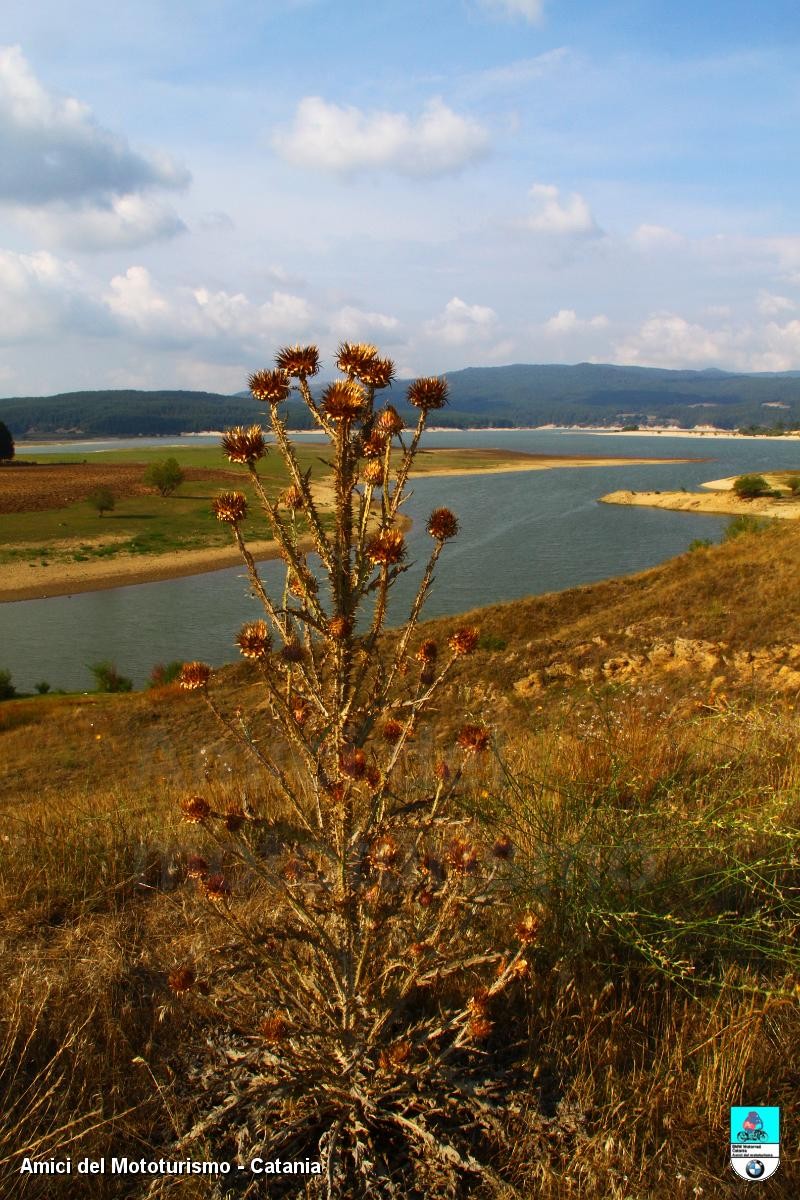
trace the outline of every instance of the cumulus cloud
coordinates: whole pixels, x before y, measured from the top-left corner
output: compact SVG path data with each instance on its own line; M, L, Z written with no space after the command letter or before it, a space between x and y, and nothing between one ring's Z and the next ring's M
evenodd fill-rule
M330 323L330 330L338 338L349 340L363 340L367 337L386 337L395 333L400 326L397 318L378 312L365 311L353 306L344 306L334 313Z
M632 243L639 249L645 251L655 251L663 249L672 249L682 246L685 242L685 237L667 227L654 224L640 224L631 236Z
M585 198L578 193L572 193L562 199L559 188L553 185L535 184L530 190L530 195L534 203L534 210L523 222L525 228L539 234L561 236L598 236L600 232Z
M76 267L44 251L28 255L0 249L0 341L7 345L37 340L63 329L84 330L91 328L100 333L104 324L102 311L89 294Z
M73 97L55 96L37 79L18 45L0 49L0 204L46 244L92 250L136 246L181 232L185 225L171 208L143 194L153 189L185 188L190 178L188 171L165 154L132 150L126 139L101 127L86 104Z
M341 106L313 96L304 98L299 104L291 127L274 135L273 146L283 158L294 165L342 175L385 170L412 177L430 177L452 173L485 155L489 149L489 134L477 120L457 114L440 99L431 100L417 119L403 113L380 110L365 111L353 106Z
M310 321L311 311L307 301L290 293L275 290L268 301L254 303L243 293L230 293L201 286L178 288L167 291L156 282L144 266L131 266L124 274L114 276L104 297L105 304L126 332L134 332L163 346L172 343L180 345L210 338L237 348L304 330Z
M544 0L481 0L483 7L492 10L497 11L510 18L520 18L532 23L537 23L542 19L544 10Z
M89 251L116 249L132 249L151 242L173 237L187 228L173 208L154 198L135 194L110 197L106 206L71 207L63 203L49 205L39 208L18 208L13 211L18 221L32 232L39 242L47 245Z
M757 305L758 311L764 315L771 316L775 316L783 312L793 311L797 308L797 304L789 298L762 290L759 294L757 300Z
M609 323L607 317L603 313L587 319L580 319L574 309L561 309L544 323L543 330L547 336L560 336L573 333L606 328Z
M614 361L624 364L676 368L685 367L732 366L735 360L741 361L741 357L729 330L712 330L698 323L692 323L675 313L656 313L647 318L636 333L614 347Z
M438 341L454 346L464 345L477 337L480 341L494 334L497 323L497 315L489 306L469 305L457 297L453 297L447 304L440 315L427 323L426 332Z

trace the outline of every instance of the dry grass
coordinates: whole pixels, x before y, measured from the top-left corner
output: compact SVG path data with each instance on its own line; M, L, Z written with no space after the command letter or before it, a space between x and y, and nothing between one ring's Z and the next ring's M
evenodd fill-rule
M765 1198L798 1194L796 1123L800 890L797 836L800 819L800 721L793 696L743 685L713 699L703 678L673 672L656 682L590 686L578 678L557 678L533 701L513 691L513 680L600 637L599 658L652 636L710 637L753 649L797 636L797 534L783 529L684 557L641 576L484 611L480 625L507 646L477 653L457 700L496 720L500 757L464 788L459 800L493 831L507 829L517 846L512 875L514 906L535 909L542 922L530 979L501 1015L487 1052L500 1069L514 1068L495 1157L504 1195L623 1200L739 1196L741 1188L727 1168L727 1106L750 1102L782 1105L787 1156L776 1179L762 1186ZM165 689L155 694L87 699L49 698L0 705L3 753L0 978L6 1000L0 1020L0 1154L3 1196L46 1197L55 1185L14 1174L21 1152L155 1155L193 1121L196 1097L186 1082L221 1015L201 993L187 1002L166 988L167 971L191 957L207 982L226 966L235 937L203 921L197 887L186 875L186 858L201 846L195 830L178 822L178 800L201 782L220 809L257 785L214 730L197 699ZM406 752L405 773L424 777L431 750L424 728ZM241 921L257 920L261 893L253 880L242 890ZM223 700L247 693L250 676L240 667L225 677ZM107 1178L91 1186L93 1197L118 1197L120 1182ZM185 1197L213 1197L201 1180L180 1182ZM60 1196L87 1195L76 1180L57 1185ZM279 824L260 835L266 853ZM129 1179L131 1197L147 1194Z

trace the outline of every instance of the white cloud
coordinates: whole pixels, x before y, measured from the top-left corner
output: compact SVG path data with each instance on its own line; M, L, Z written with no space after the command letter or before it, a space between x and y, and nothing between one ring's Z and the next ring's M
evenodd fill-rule
M771 316L775 316L783 312L792 311L797 308L797 304L789 298L762 290L759 294L757 300L757 305L758 311L764 315Z
M511 18L521 18L531 23L537 23L542 19L544 10L544 0L481 0L482 5L486 8L498 11Z
M67 328L85 329L95 324L98 332L102 330L102 314L85 291L84 285L75 266L43 251L28 255L0 250L0 342L11 345L17 342L36 341Z
M710 366L731 367L735 358L739 358L734 341L727 330L712 330L702 325L690 322L675 313L656 313L647 318L636 333L614 347L614 361L623 364L677 368L684 367L693 368Z
M330 330L336 337L347 340L364 340L367 336L385 337L395 332L399 327L398 318L377 312L364 311L353 306L344 306L331 317Z
M342 106L311 96L299 102L292 127L275 135L272 145L284 159L295 165L343 175L366 171L387 170L413 177L429 177L451 173L486 154L489 148L489 133L477 120L457 114L440 99L431 100L416 121L404 113L377 110L366 112L354 106Z
M39 242L46 245L88 251L115 249L131 249L154 241L173 237L187 228L171 207L154 198L135 194L111 197L106 206L73 207L60 203L37 208L13 208L12 213L23 226L30 230Z
M19 46L0 48L0 201L37 205L59 202L83 203L152 187L181 188L190 181L187 170L162 153L142 154L131 149L126 139L101 128L86 105L74 98L52 96L35 77Z
M497 323L497 316L492 308L478 305L469 305L456 296L448 302L440 315L427 323L426 332L436 340L452 346L463 345L476 339L482 340L494 335Z
M535 184L530 190L530 195L534 202L534 212L522 222L525 228L536 233L561 236L597 236L600 232L585 198L578 193L572 193L562 200L559 188L553 185Z
M609 324L608 319L605 315L599 314L588 319L582 319L578 317L574 309L561 309L544 323L543 328L544 333L549 336L560 336L573 333L606 328Z

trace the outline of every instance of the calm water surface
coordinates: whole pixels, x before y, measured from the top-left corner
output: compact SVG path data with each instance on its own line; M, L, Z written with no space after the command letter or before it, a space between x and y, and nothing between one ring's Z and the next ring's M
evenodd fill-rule
M690 439L663 435L631 437L541 430L428 434L426 446L490 447L540 453L642 456L708 456L712 462L572 469L416 480L405 511L415 522L409 536L410 559L419 566L400 578L391 615L400 621L431 545L423 527L431 508L445 503L460 516L462 534L446 548L426 613L431 616L455 613L499 601L556 590L640 570L686 550L693 537L720 538L729 518L597 504L597 498L610 490L694 488L704 480L755 470L800 469L800 442ZM261 615L240 567L195 576L70 596L0 604L0 668L9 669L19 690L29 690L44 678L55 688L90 690L93 684L88 664L109 658L138 685L144 683L154 662L200 658L217 666L237 658L232 641L242 622ZM282 577L281 563L263 563L265 581L277 587ZM161 439L134 439L122 445L167 444ZM82 447L88 452L102 448L97 443Z

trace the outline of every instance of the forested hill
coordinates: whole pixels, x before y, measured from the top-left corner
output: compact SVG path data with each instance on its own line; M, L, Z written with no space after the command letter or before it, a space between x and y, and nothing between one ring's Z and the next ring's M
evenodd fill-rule
M718 371L680 371L583 363L576 365L522 365L467 369L449 373L451 405L436 416L436 424L462 427L543 425L643 425L670 422L685 427L708 424L724 428L800 428L800 373L740 375ZM16 438L49 435L74 436L123 436L173 434L211 429L263 419L264 409L245 394L226 396L206 392L176 391L99 390L67 393L45 397L15 397L0 399L0 416ZM289 404L290 425L299 429L311 423L301 403ZM404 383L398 380L388 394L401 412L407 412Z

